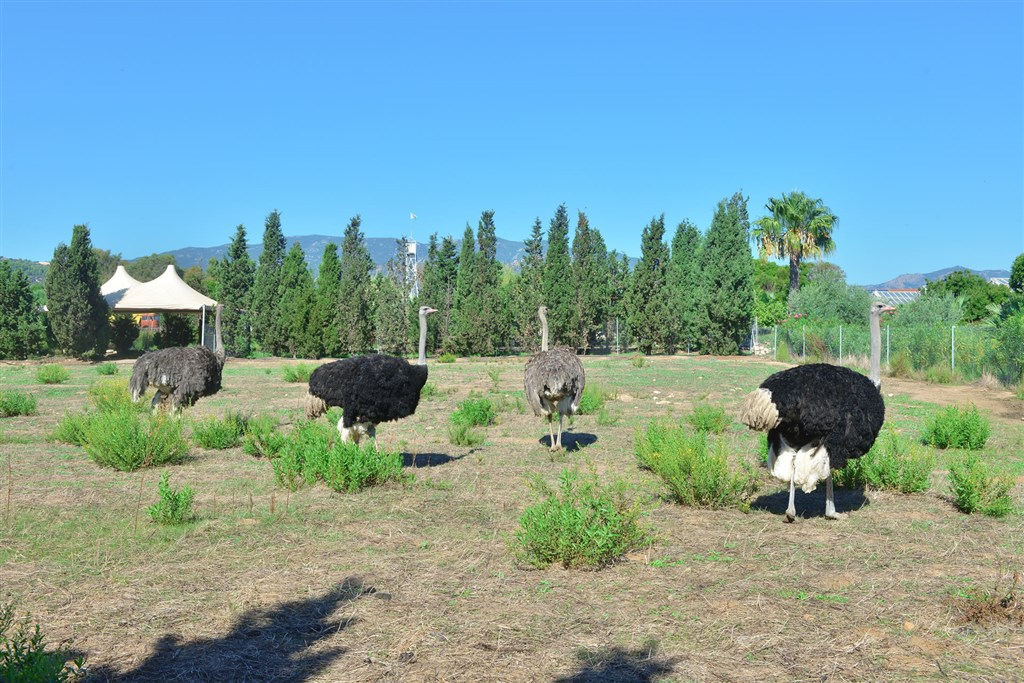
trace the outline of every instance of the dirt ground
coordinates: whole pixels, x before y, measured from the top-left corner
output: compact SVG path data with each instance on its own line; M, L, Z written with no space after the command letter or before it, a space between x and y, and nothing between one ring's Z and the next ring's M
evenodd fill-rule
M1024 571L1024 531L1019 514L1003 520L963 515L952 506L944 482L949 453L940 453L932 491L915 495L856 490L836 491L842 521L825 520L823 492L797 493L798 522L784 524L785 486L765 475L751 511L686 509L668 501L658 480L635 464L632 436L654 416L681 420L696 403L720 404L732 415L742 396L780 365L756 361L689 357L655 358L637 369L624 358L585 358L588 381L619 393L601 425L595 416L578 416L566 438L569 452L549 454L544 424L520 406L523 358L431 364L429 381L440 390L408 419L378 428L382 446L402 450L408 481L341 495L317 485L290 494L275 485L270 465L235 448L215 452L194 448L187 462L169 468L174 483L194 486L199 521L179 529L150 524L144 508L154 501L158 471L123 473L97 467L81 449L47 440L62 414L87 408L86 389L98 378L92 365L68 363L73 379L55 388L37 385L30 365L0 367L0 386L37 395L38 415L0 420L0 499L5 504L0 545L0 591L40 623L50 642L86 656L93 681L565 681L1024 681L1024 629L1012 616L983 621L968 619L969 607L1014 593L1013 573ZM553 481L566 466L594 472L603 482L620 481L641 505L655 541L602 571L536 570L518 564L512 551L520 514L533 501L531 478ZM901 434L912 435L929 411L946 404L973 402L994 420L984 456L994 462L1020 465L1024 440L1023 404L1006 391L886 379L887 418ZM281 368L292 360L229 361L221 393L200 400L185 421L237 411L277 416L286 431L301 418L305 385L284 383ZM447 440L447 416L473 390L501 403L498 422L475 449L454 446ZM735 423L725 436L732 456L755 462L759 437Z

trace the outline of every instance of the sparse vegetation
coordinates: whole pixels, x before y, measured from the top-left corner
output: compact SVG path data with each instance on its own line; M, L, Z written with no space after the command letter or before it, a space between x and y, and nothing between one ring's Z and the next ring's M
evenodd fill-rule
M460 403L450 417L451 423L456 426L466 425L471 426L488 426L496 423L496 415L494 407L490 399L472 395Z
M704 404L697 404L689 416L685 419L695 431L708 433L721 434L727 430L730 424L730 420L723 407Z
M82 432L79 436L88 455L98 464L123 471L133 471L141 468L180 462L188 452L188 444L182 433L182 420L160 414L139 415L133 412L117 410L92 414L85 421Z
M632 366L636 368L643 368L646 362L646 358L644 354L640 353L635 353L630 355L629 361Z
M950 406L934 415L926 424L922 437L924 443L941 449L956 448L978 450L984 447L989 435L989 424L987 419L981 415L976 406L972 405L968 407Z
M481 445L486 439L485 435L480 432L467 423L461 423L448 425L448 434L449 442L457 446L470 447L475 447Z
M36 400L33 395L18 392L2 391L0 394L0 417L10 417L22 415L32 415L36 413Z
M15 620L15 607L13 603L0 603L0 680L4 683L71 683L81 680L85 673L83 656L69 662L59 652L47 652L45 638L40 626L31 622L30 615L26 615L20 620Z
M229 411L221 418L212 417L196 423L193 428L192 438L195 443L207 449L225 449L234 447L239 445L247 429L249 417L233 411Z
M305 363L291 364L285 365L282 371L283 381L291 383L303 383L308 382L314 368Z
M439 355L436 359L438 363L446 364L455 363L458 357L454 354L449 352L446 352Z
M903 441L892 427L885 430L868 453L857 459L850 460L844 468L834 471L833 475L835 484L840 487L852 488L865 486L879 490L892 490L904 493L916 493L928 490L931 485L931 475L935 466L935 456L917 444Z
M177 525L184 524L193 520L194 516L192 505L196 492L188 485L180 489L171 489L169 482L170 473L166 471L162 473L158 486L159 501L146 509L148 513L154 522L164 525Z
M38 367L36 375L37 381L42 384L62 384L70 379L70 373L65 367L55 364L45 364Z
M282 449L288 441L288 437L280 431L276 420L268 416L258 416L249 419L246 424L243 442L243 452L254 457L274 458L278 456Z
M110 378L105 378L90 385L87 391L90 403L101 412L121 411L132 412L144 412L149 409L148 403L144 401L136 403L132 401L127 381Z
M1015 484L1015 478L1007 473L991 471L989 466L980 460L977 454L967 453L952 462L949 469L949 485L956 507L967 514L979 513L993 517L1004 517L1015 510L1010 494Z
M597 413L602 410L606 402L617 398L617 394L606 387L596 383L592 382L585 386L583 394L580 401L578 414L585 415L592 415Z
M118 366L112 362L107 362L96 365L96 370L98 374L106 376L114 375L118 374L119 370Z
M319 422L308 422L302 424L294 431L278 457L272 460L273 471L278 484L293 491L304 485L311 485L320 480L337 492L354 492L373 485L401 478L402 457L399 452L382 450L378 453L374 444L366 443L359 445L343 442L335 438L336 432Z

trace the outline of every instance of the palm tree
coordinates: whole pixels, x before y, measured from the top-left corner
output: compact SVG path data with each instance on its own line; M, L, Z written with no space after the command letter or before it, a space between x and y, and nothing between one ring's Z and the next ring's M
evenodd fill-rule
M788 256L790 263L790 295L799 289L799 265L802 258L809 257L818 257L832 253L835 247L831 234L839 220L821 199L813 199L798 190L787 195L783 193L780 199L770 198L765 207L771 214L754 221L755 227L752 234L763 258Z

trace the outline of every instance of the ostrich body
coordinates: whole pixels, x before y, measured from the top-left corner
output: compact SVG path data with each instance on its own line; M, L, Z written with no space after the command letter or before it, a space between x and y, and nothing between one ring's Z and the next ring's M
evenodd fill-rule
M880 302L874 302L870 312L871 345L870 378L847 368L821 363L799 366L773 374L745 398L740 410L740 420L754 430L768 432L768 466L774 477L790 484L789 501L786 513L787 522L795 519L795 489L798 485L806 492L812 492L820 480L826 481L825 517L838 520L834 502L832 471L844 467L848 460L860 457L871 448L884 421L885 407L880 391L880 314L896 310Z
M307 419L315 419L326 412L329 406L340 406L344 412L338 427L342 440L358 443L364 435L373 438L376 444L376 424L400 419L413 415L419 403L420 393L428 378L425 349L426 343L426 316L437 311L424 305L419 310L420 337L418 363L413 365L404 359L382 354L374 354L344 359L325 364L317 368L310 377L305 411Z
M542 351L534 356L527 362L524 372L524 387L527 400L536 415L546 417L548 421L551 451L562 448L561 437L564 416L573 414L578 408L585 386L585 371L574 350L567 347L558 347L548 351L548 328L546 316L546 306L541 306L538 311L542 326ZM559 419L557 437L553 430L553 416L556 412Z
M222 371L225 359L221 337L220 318L218 313L216 332L217 353L204 346L196 347L173 347L144 353L135 362L129 385L133 401L138 402L149 386L156 388L151 406L155 408L170 408L177 412L183 407L192 405L199 397L212 395L221 389Z

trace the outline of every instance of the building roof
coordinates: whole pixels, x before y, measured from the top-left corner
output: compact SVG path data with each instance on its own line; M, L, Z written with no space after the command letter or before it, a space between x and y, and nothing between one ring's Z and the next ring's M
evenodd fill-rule
M116 312L151 312L166 311L170 312L187 311L199 312L203 307L211 308L217 305L216 301L198 292L185 283L178 275L174 265L168 265L164 273L152 281L136 284L123 291L111 307Z
M992 284L1005 286L1009 288L1009 277L993 277L988 279L988 282Z
M903 288L901 289L881 289L871 291L871 295L876 298L880 299L891 305L897 305L910 302L916 300L920 295L920 290L912 288Z

